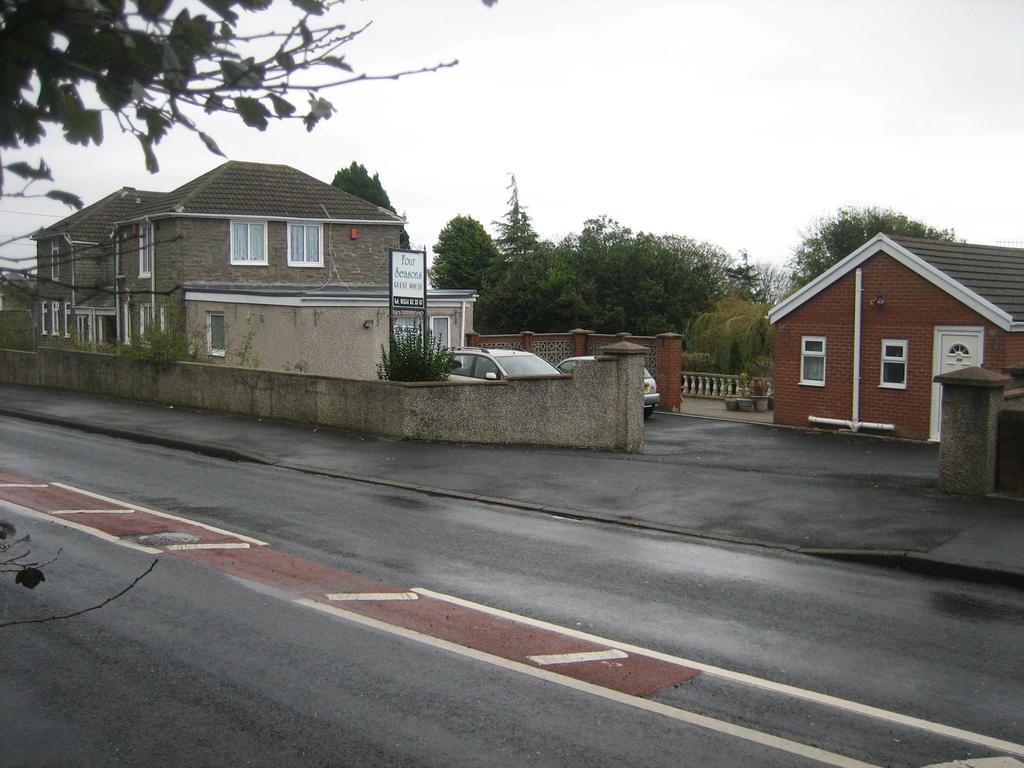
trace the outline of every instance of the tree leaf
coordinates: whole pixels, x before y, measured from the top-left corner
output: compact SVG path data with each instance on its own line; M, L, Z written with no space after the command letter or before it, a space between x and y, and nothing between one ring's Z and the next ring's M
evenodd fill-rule
M352 67L346 63L342 57L330 56L324 56L320 62L345 71L352 72Z
M236 97L233 101L236 109L246 125L257 128L264 131L268 125L267 118L270 114L269 110L258 99L247 97Z
M81 209L84 205L82 199L75 194L59 190L51 190L45 193L46 197L60 202L76 209Z
M222 111L224 108L224 101L218 94L211 94L206 101L204 108L205 112L209 114L218 111Z
M29 589L33 589L40 583L45 581L45 576L42 571L37 568L31 567L23 569L16 574L15 583L24 586Z
M39 168L34 168L26 162L17 162L5 165L4 168L9 171L22 178L34 180L52 180L52 175L50 170L46 165L44 161L40 160Z
M278 117L287 117L293 114L296 109L290 102L274 94L270 94L269 97L274 107L275 112Z
M274 57L280 67L289 72L296 68L296 64L294 58L291 54L285 51L281 51Z
M137 3L140 14L146 19L150 21L156 21L162 18L167 11L170 5L170 0L138 0Z
M321 15L324 11L324 4L319 0L292 0L292 5L305 12L314 15Z
M137 136L144 153L146 166L148 172L155 173L159 170L159 165L153 147L153 139L144 135Z
M259 87L263 80L263 73L255 64L254 59L250 58L242 62L235 61L228 59L221 61L221 69L225 86L232 88L248 88Z
M224 154L212 138L199 130L198 135L210 152L220 156L224 156Z

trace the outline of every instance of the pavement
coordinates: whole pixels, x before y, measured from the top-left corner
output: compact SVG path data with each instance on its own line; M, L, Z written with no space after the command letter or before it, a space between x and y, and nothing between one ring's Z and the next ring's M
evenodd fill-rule
M400 441L318 427L89 396L39 388L0 386L0 416L19 418L220 457L535 512L700 539L894 567L941 576L1024 587L1024 500L1001 497L970 498L944 495L937 492L937 445L658 412L646 424L646 450L640 455L568 450Z

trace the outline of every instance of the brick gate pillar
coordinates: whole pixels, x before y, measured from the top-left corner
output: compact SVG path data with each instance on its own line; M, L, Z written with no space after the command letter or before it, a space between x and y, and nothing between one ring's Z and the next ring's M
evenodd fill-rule
M969 495L985 495L995 492L996 483L998 420L1004 397L1004 387L1011 377L978 367L972 367L936 376L933 380L942 385L941 438L939 456L939 488L942 492Z
M576 357L588 355L588 337L593 331L577 328L570 331L572 338L573 347L572 356Z
M681 409L682 335L674 333L663 333L656 336L656 351L657 369L654 373L661 398L661 407L678 413Z

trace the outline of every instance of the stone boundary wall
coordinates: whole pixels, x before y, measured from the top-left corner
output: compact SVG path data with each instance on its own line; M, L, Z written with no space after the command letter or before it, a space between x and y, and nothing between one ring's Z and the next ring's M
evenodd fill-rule
M661 408L679 412L681 407L682 389L682 338L680 334L666 333L655 336L633 336L629 333L601 334L582 329L574 329L566 333L535 333L527 330L516 334L499 334L481 335L471 331L467 332L465 342L467 346L497 349L515 349L531 352L555 365L568 357L594 355L607 346L625 341L643 347L645 365L655 378L662 399Z
M35 352L0 350L0 383L53 388L138 401L315 424L395 438L474 443L552 446L633 452L643 452L643 411L635 406L642 393L642 349L632 344L611 346L596 362L578 368L575 376L513 379L496 382L405 383L346 379L195 363L156 363L107 354L42 348Z

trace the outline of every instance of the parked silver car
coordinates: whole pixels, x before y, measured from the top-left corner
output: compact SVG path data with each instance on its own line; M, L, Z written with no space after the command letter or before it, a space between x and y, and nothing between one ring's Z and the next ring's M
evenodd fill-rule
M453 362L449 380L458 381L487 380L498 380L511 377L559 376L564 374L542 358L532 353L519 350L472 348L459 348L453 352Z
M657 390L656 380L645 367L644 372L644 386L643 390L644 404L644 418L650 418L656 406L660 405L661 397ZM579 356L567 358L557 365L557 370L563 373L571 374L577 363L581 361L594 360L594 356Z

